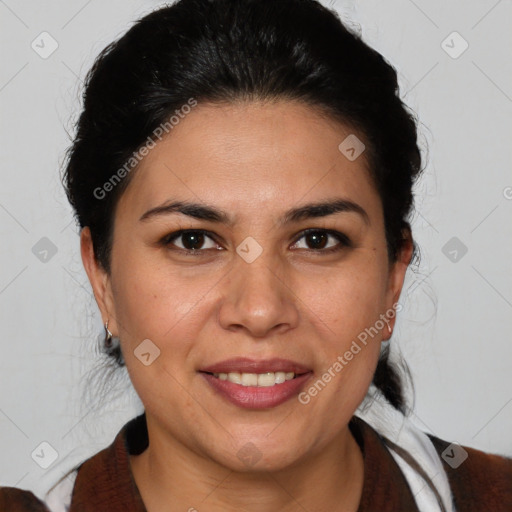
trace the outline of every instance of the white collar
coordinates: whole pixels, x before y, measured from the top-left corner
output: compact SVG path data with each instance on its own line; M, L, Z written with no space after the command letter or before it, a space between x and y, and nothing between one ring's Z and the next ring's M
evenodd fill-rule
M446 512L455 512L453 500L447 476L440 458L433 444L427 435L412 424L409 418L401 413L388 403L372 383L366 398L356 411L355 415L367 423L382 436L409 453L428 476L435 486L440 496ZM386 446L400 468L409 485L420 512L443 512L434 493L423 477L403 458L391 447Z

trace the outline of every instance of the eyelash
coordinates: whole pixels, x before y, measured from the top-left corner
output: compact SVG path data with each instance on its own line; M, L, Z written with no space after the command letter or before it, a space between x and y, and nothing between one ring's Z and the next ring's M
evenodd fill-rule
M294 245L305 236L315 233L319 234L323 234L334 237L340 243L337 245L327 249L304 249L310 252L323 254L328 253L334 253L353 246L352 242L348 236L343 233L337 231L317 228L310 228L301 232L300 236L296 238L292 245ZM216 243L215 236L208 231L199 229L189 229L187 230L179 230L169 234L162 238L160 242L163 246L167 247L182 235L191 234L200 234L206 236ZM178 247L172 250L180 251L186 255L195 256L200 256L204 252L208 249L200 249L194 250L182 249Z

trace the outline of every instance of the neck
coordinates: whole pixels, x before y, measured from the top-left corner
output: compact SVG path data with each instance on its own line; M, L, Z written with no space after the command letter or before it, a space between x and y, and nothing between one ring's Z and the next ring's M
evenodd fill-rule
M196 453L176 440L157 430L153 431L148 423L148 430L151 441L147 449L140 455L129 458L135 480L148 512L198 511L225 512L244 510L250 512L266 512L271 509L283 512L302 512L306 510L342 510L346 512L357 512L363 486L364 464L360 448L347 427L318 453L298 462L291 468L286 468L278 471L236 472ZM169 508L171 502L174 508Z

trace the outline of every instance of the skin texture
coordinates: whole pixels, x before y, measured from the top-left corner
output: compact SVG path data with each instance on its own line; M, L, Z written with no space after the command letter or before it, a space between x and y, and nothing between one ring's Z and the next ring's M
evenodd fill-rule
M390 336L386 325L306 406L295 397L274 408L259 410L238 408L213 391L197 370L238 355L258 359L277 357L298 361L312 370L311 385L349 349L354 339L398 301L413 247L409 239L393 266L388 261L381 201L367 171L364 155L350 162L337 147L353 131L299 102L277 101L219 105L199 104L144 158L120 200L115 215L111 275L106 274L94 258L89 229L84 227L81 236L82 258L104 320L109 319L109 330L119 337L130 378L146 409L150 445L144 453L131 459L134 476L149 512L176 510L249 511L357 510L363 479L363 458L347 424L368 390L377 363L381 342ZM346 212L280 225L277 221L289 208L340 197L358 203L368 214L368 223L356 212ZM191 201L218 207L234 218L231 226L174 213L139 221L144 212L169 200ZM204 229L215 235L196 246L198 255L185 255L183 247L191 248L190 239L181 237L166 246L160 240L178 229ZM330 235L317 247L313 238L300 234L307 228L337 230L353 241L349 248ZM153 363L145 367L133 353L144 339L150 339L162 352ZM264 251L249 264L235 250L248 237L255 239ZM236 453L250 441L262 457L253 467L246 466ZM324 252L335 245L340 251Z

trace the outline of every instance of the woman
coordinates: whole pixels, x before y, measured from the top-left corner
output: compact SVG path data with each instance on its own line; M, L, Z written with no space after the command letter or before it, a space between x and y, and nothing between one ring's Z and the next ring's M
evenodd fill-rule
M43 504L27 491L2 489L3 510L136 511L327 510L362 511L512 510L512 460L456 445L418 431L410 424L399 375L388 360L388 345L399 310L405 273L416 251L408 219L413 204L412 187L422 170L414 119L399 98L394 68L342 24L336 15L313 0L184 0L146 16L99 56L86 81L84 107L65 171L65 187L81 229L81 255L105 325L105 350L128 371L145 413L126 424L109 447L84 462L51 490Z

